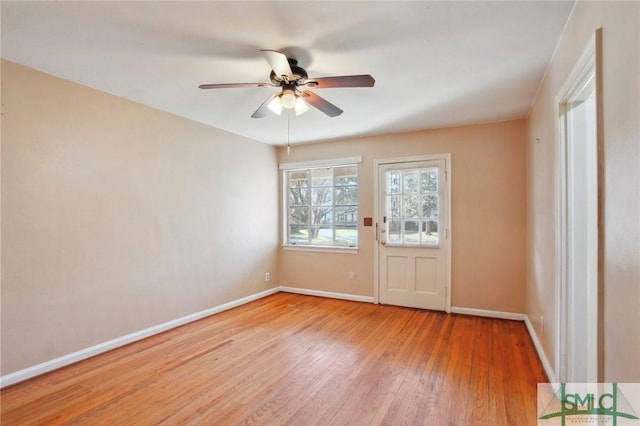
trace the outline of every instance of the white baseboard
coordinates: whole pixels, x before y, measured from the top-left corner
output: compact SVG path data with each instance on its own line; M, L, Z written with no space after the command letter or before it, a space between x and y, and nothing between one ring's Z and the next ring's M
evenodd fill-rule
M250 295L224 304L176 319L142 330L101 343L97 345L38 364L0 377L0 388L8 386L46 373L119 347L201 319L242 305L261 298L277 293L280 290L276 287L268 290Z
M301 288L284 286L281 286L277 288L279 291L298 294L315 296L338 299L362 302L370 303L374 303L374 296L365 296L341 293L331 292Z
M532 340L541 362L548 378L549 382L554 383L556 382L556 375L547 358L541 343L538 338L532 323L527 315L525 315L524 321L530 336Z
M472 308L456 307L451 307L451 313L477 316L510 320L524 321L525 318L525 314L499 311L476 309Z

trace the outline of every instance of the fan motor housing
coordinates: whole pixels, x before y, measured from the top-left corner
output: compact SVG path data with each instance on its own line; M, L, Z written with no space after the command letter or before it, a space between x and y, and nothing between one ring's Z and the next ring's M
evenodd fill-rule
M290 83L299 82L301 83L308 79L307 71L297 65L297 60L291 58L287 58L293 75L293 79L289 81ZM270 79L273 84L280 85L284 82L281 76L277 76L273 70L272 70L270 74Z

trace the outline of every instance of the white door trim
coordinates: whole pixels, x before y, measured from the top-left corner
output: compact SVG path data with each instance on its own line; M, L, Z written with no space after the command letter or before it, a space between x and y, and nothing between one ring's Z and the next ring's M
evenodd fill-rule
M374 159L373 163L374 179L374 221L375 231L374 254L374 304L380 304L379 285L379 247L378 243L379 239L379 190L379 175L378 170L380 165L400 163L407 163L434 160L444 160L446 177L445 181L448 207L447 216L448 227L446 231L446 237L448 241L446 252L447 262L446 260L445 283L446 288L445 301L445 312L451 313L451 252L452 242L451 201L451 153L445 153L443 154L438 154L404 157L399 157L379 159Z
M555 336L555 376L561 383L568 380L567 342L572 326L570 306L570 273L571 249L569 240L571 224L569 216L570 210L569 187L570 159L567 153L568 145L568 130L565 121L569 103L576 101L578 97L590 84L594 85L596 97L596 144L599 151L602 144L602 133L600 124L601 106L599 63L601 30L598 28L555 98L556 136L557 134L555 173L555 224L556 228L555 239L555 315L556 319ZM595 243L597 247L595 280L587 287L587 328L590 332L586 362L588 366L588 377L579 381L598 381L601 344L598 294L602 281L601 261L602 251L599 242L601 230L601 159L597 155L595 172L597 176L596 191L587 195L597 204L597 211Z

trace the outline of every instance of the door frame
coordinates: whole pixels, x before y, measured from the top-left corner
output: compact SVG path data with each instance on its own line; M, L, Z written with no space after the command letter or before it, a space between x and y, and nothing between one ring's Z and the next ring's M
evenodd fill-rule
M555 337L555 368L556 381L567 382L570 362L567 358L569 347L568 339L579 324L574 324L570 307L572 292L570 271L571 253L570 241L572 225L569 215L570 206L571 164L572 159L568 153L569 141L569 130L566 124L568 106L588 84L590 80L594 80L596 132L595 185L595 193L587 194L597 206L595 225L595 259L591 259L590 265L595 267L596 271L589 274L587 291L586 324L581 325L586 328L588 333L586 360L588 377L581 381L598 382L602 377L602 335L603 240L603 151L601 67L601 29L597 29L555 98L556 136L557 134L555 173L555 229L555 314L556 318Z
M447 247L445 251L446 260L445 281L445 312L451 313L451 262L452 230L451 213L452 209L451 202L451 182L452 178L451 167L451 153L444 153L442 154L435 154L404 157L398 157L379 159L374 159L373 163L374 181L374 185L373 189L374 193L374 211L373 220L375 228L374 251L374 304L380 304L379 253L379 225L380 221L379 212L379 166L390 164L399 164L423 161L444 160L445 164L445 184L447 203L448 207L447 212L447 227L445 230L445 237L447 240Z

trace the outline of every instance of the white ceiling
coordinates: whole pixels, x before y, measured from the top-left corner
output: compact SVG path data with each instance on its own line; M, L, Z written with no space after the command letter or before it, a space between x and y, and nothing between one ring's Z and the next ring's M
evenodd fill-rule
M287 118L270 113L264 119L250 119L252 113L276 88L245 88L201 90L196 86L205 83L269 82L270 68L259 49L275 49L297 58L310 77L358 74L371 74L377 81L373 88L320 89L315 92L344 110L342 115L332 119L314 109L298 117L291 117L291 143L327 140L362 135L390 133L524 117L531 105L546 68L573 5L573 1L327 2L220 2L216 1L134 2L49 2L1 1L1 57L58 76L218 128L277 146L287 143Z

